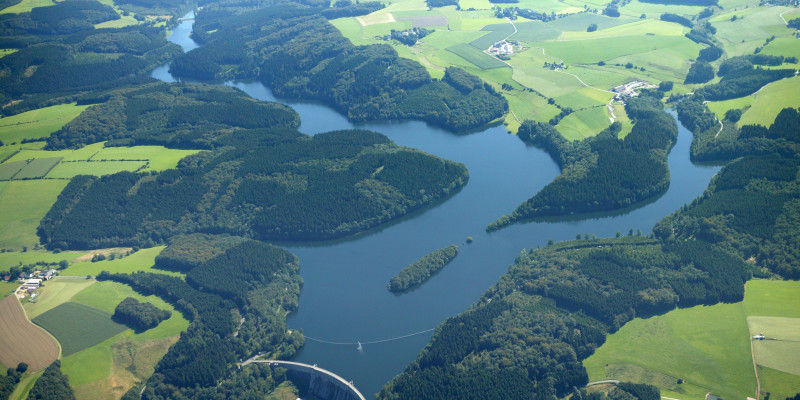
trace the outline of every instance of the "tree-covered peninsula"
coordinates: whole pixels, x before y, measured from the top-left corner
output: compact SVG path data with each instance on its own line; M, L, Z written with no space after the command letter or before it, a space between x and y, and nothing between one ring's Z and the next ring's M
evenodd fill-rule
M517 133L523 141L542 147L550 153L562 169L561 174L532 198L523 203L511 214L502 217L488 226L486 231L493 231L520 220L538 217L567 215L621 209L666 191L669 184L669 171L667 163L667 155L677 139L677 125L672 117L664 111L659 92L644 92L642 96L630 99L626 105L627 114L636 121L632 131L623 139L617 138L621 127L616 123L596 136L582 141L568 141L549 124L526 121Z
M124 172L100 177L81 176L72 179L41 223L37 233L49 248L95 248L124 245L146 247L165 242L170 236L200 232L223 233L267 240L317 240L343 236L360 232L424 206L453 193L468 182L468 173L464 166L416 150L398 146L381 134L362 130L347 130L308 136L295 130L299 122L296 113L284 106L250 99L237 90L194 85L159 84L107 94L106 102L89 109L80 117L52 136L47 145L58 148L69 147L109 139L116 144L146 143L212 149L183 159L176 169L155 173Z
M387 286L389 290L395 293L400 293L406 291L423 283L436 273L440 271L450 262L455 258L458 253L458 246L453 244L444 248L436 250L424 256L401 270L395 277L391 278Z

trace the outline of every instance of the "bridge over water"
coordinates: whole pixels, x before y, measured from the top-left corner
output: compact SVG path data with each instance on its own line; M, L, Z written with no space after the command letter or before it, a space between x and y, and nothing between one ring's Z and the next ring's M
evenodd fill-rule
M278 360L260 360L254 357L243 362L242 366L252 363L262 363L287 369L291 375L292 374L297 378L305 380L308 383L309 393L324 400L366 400L364 396L358 391L351 381L348 381L332 372L316 366L297 362Z

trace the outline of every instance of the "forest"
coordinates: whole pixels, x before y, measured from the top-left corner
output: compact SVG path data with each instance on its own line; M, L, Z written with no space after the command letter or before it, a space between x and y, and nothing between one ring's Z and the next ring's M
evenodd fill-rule
M136 299L132 297L128 297L118 304L112 317L114 321L124 324L138 332L141 332L155 327L162 321L167 319L171 316L171 312L167 310L161 310L147 302L140 302Z
M414 150L400 147L378 133L360 130L336 131L310 137L288 128L227 131L214 141L217 148L185 158L179 164L177 169L156 173L123 172L98 178L82 176L72 179L40 224L37 234L49 248L80 249L120 246L150 247L156 243L164 243L170 236L200 232L222 233L268 240L316 240L344 236L365 230L452 194L467 183L468 173L465 166ZM137 124L136 120L126 119L126 124Z
M53 6L35 8L29 13L0 15L0 42L4 48L14 48L19 50L0 59L0 102L5 105L0 112L5 116L54 104L76 101L81 94L96 90L106 90L123 86L154 81L148 74L153 68L167 62L181 51L179 46L167 42L160 29L146 26L132 26L120 29L95 29L93 24L120 18L118 14L110 7L93 0L68 0Z
M444 248L436 250L424 256L418 260L402 269L395 277L391 278L386 287L393 293L398 293L406 291L423 283L436 273L440 271L451 261L455 258L458 252L458 248L454 243Z
M199 14L195 23L196 36L204 45L174 59L169 71L179 76L201 80L215 80L259 78L279 96L323 101L354 121L393 119L418 119L452 130L462 130L483 126L505 114L508 108L507 101L490 86L473 77L480 85L470 85L470 90L455 86L469 73L457 68L448 68L443 80L434 80L420 64L398 56L395 50L386 45L354 46L315 9L273 6L246 13L223 10L225 4ZM213 31L214 35L205 35L201 32Z
M213 396L235 390L232 385L243 380L255 379L252 374L262 375L265 381L259 385L275 385L267 377L269 373L258 368L247 368L242 372L232 371L230 367L238 358L246 358L262 352L274 358L283 359L291 357L304 342L300 333L286 333L285 313L296 309L301 282L298 259L287 251L265 243L248 240L226 250L216 249L217 256L209 258L187 272L187 280L153 273L115 274L104 272L98 275L97 280L111 280L127 284L140 293L146 295L155 294L171 303L191 321L189 327L156 366L154 374L147 383L143 398L156 399L183 397ZM252 280L252 285L241 288L242 281ZM142 389L134 387L133 392Z
M667 155L677 138L677 125L672 117L664 111L657 94L647 94L629 100L626 105L627 114L636 121L631 132L622 140L617 137L620 128L618 123L612 124L608 129L594 137L581 141L569 142L548 124L526 121L517 134L523 141L543 148L550 153L562 169L561 174L533 197L518 207L512 214L502 217L488 226L487 231L499 229L516 221L538 217L613 210L626 207L665 191L669 184L669 172L667 164Z
M52 399L75 400L76 398L72 389L69 383L69 378L60 371L61 364L60 360L56 360L46 368L41 376L38 378L28 394L27 399L34 400L48 400Z

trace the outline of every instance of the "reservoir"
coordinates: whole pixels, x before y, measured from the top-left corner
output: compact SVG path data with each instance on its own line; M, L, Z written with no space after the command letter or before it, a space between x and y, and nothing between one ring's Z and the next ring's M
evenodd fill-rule
M314 243L276 243L299 256L304 284L301 292L298 311L288 317L289 328L301 330L307 336L306 344L294 361L320 366L352 382L368 399L410 363L428 342L434 328L447 318L465 310L495 283L522 250L545 246L549 240L572 240L579 233L611 238L619 231L625 236L631 228L648 235L655 223L701 195L719 167L695 165L689 161L690 132L679 124L679 138L668 158L671 175L670 188L660 197L619 212L515 224L499 231L487 234L484 227L532 196L558 175L559 168L546 152L526 144L500 126L469 134L455 134L415 121L352 124L343 116L322 104L275 98L269 89L259 82L227 82L257 99L288 104L301 115L301 132L312 134L339 129L361 128L380 132L400 145L416 148L466 165L470 175L469 183L459 192L442 202L361 234L339 240ZM424 255L450 244L458 244L460 253L445 269L419 288L402 295L394 295L385 288L389 279L407 265ZM183 21L168 39L189 49L197 46L189 37L193 21ZM167 81L176 81L168 72L168 65L153 70L153 77ZM468 236L473 238L473 243L465 243Z

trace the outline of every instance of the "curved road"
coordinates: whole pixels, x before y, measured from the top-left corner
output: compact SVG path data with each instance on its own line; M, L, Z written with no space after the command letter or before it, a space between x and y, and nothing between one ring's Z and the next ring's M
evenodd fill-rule
M360 400L366 400L364 396L358 391L352 383L352 381L347 381L343 378L329 371L319 367L302 363L280 360L262 360L256 359L257 355L245 361L241 365L243 366L252 363L266 363L278 366L284 365L298 367L305 367L332 377L339 381L341 383L345 385L357 395Z

